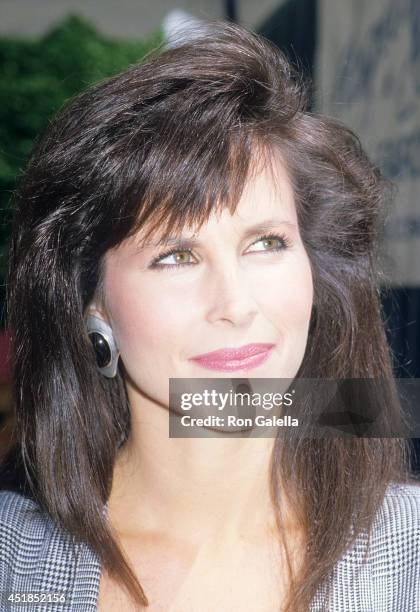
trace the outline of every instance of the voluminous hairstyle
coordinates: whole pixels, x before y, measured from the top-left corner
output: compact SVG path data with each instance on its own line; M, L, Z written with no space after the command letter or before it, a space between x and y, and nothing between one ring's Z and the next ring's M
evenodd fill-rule
M381 313L377 255L387 184L361 148L358 138L339 122L308 111L308 87L277 47L239 25L210 21L205 30L170 47L156 49L146 60L80 94L59 113L37 144L16 194L8 278L8 324L12 339L12 361L17 440L16 454L22 467L26 489L57 524L97 552L102 563L139 605L148 605L146 596L102 512L109 496L116 454L130 434L130 413L121 365L116 377L108 380L97 371L94 352L84 324L88 304L100 294L104 253L145 227L165 238L189 225L198 228L217 210L235 211L244 186L256 167L281 155L293 187L301 236L311 262L314 282L314 301L306 351L297 378L381 378L383 394L369 399L384 412L386 422L395 422L401 415ZM287 611L306 610L319 587L325 583L352 538L370 528L390 482L409 481L406 441L400 438L312 438L275 439L270 472L271 491L281 535L282 527L280 488L288 498L306 534L306 554L300 575L291 574Z

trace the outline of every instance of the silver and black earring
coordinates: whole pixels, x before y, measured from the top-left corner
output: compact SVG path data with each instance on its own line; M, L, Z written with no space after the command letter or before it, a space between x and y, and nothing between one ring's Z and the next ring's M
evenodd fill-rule
M92 314L87 316L86 322L87 332L93 346L95 352L97 365L98 370L105 376L109 378L115 377L117 370L119 354L115 341L111 327L102 319Z

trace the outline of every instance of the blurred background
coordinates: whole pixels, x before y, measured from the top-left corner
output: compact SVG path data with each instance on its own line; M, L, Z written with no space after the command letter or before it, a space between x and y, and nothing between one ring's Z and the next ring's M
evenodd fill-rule
M182 31L187 37L189 24L216 18L236 21L263 35L281 48L302 72L313 79L312 109L338 118L354 129L370 155L397 187L396 198L389 213L381 248L383 274L382 297L384 319L394 359L396 378L420 378L420 143L420 2L416 0L228 0L152 1L124 0L0 0L0 400L0 458L13 442L13 420L10 389L9 340L5 327L4 282L11 214L10 197L36 137L43 131L52 115L73 95L95 81L116 73L141 59L161 42L169 40L172 33ZM420 472L420 439L413 439L412 469Z

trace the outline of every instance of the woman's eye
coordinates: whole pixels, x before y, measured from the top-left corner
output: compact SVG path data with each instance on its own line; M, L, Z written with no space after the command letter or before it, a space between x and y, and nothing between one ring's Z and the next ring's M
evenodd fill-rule
M263 237L258 239L252 246L254 246L260 242L264 247L255 250L259 251L264 251L268 250L273 251L277 251L285 248L285 238L278 236L269 236Z
M187 258L191 256L191 254L189 251L176 251L160 260L162 262L166 259L171 259L171 257L174 264L175 265L182 265L188 263L190 263Z
M161 268L182 266L183 265L190 265L191 261L188 261L188 257L191 257L191 252L186 250L184 251L178 250L160 256L152 261L152 267ZM173 263L163 263L167 260L171 261L171 258Z

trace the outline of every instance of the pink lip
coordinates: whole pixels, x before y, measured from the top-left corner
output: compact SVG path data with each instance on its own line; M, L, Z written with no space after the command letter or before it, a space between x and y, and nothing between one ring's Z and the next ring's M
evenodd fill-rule
M268 359L271 349L276 345L269 343L255 343L246 345L240 348L227 348L196 356L191 358L191 360L208 369L224 371L230 371L253 368L261 364Z

